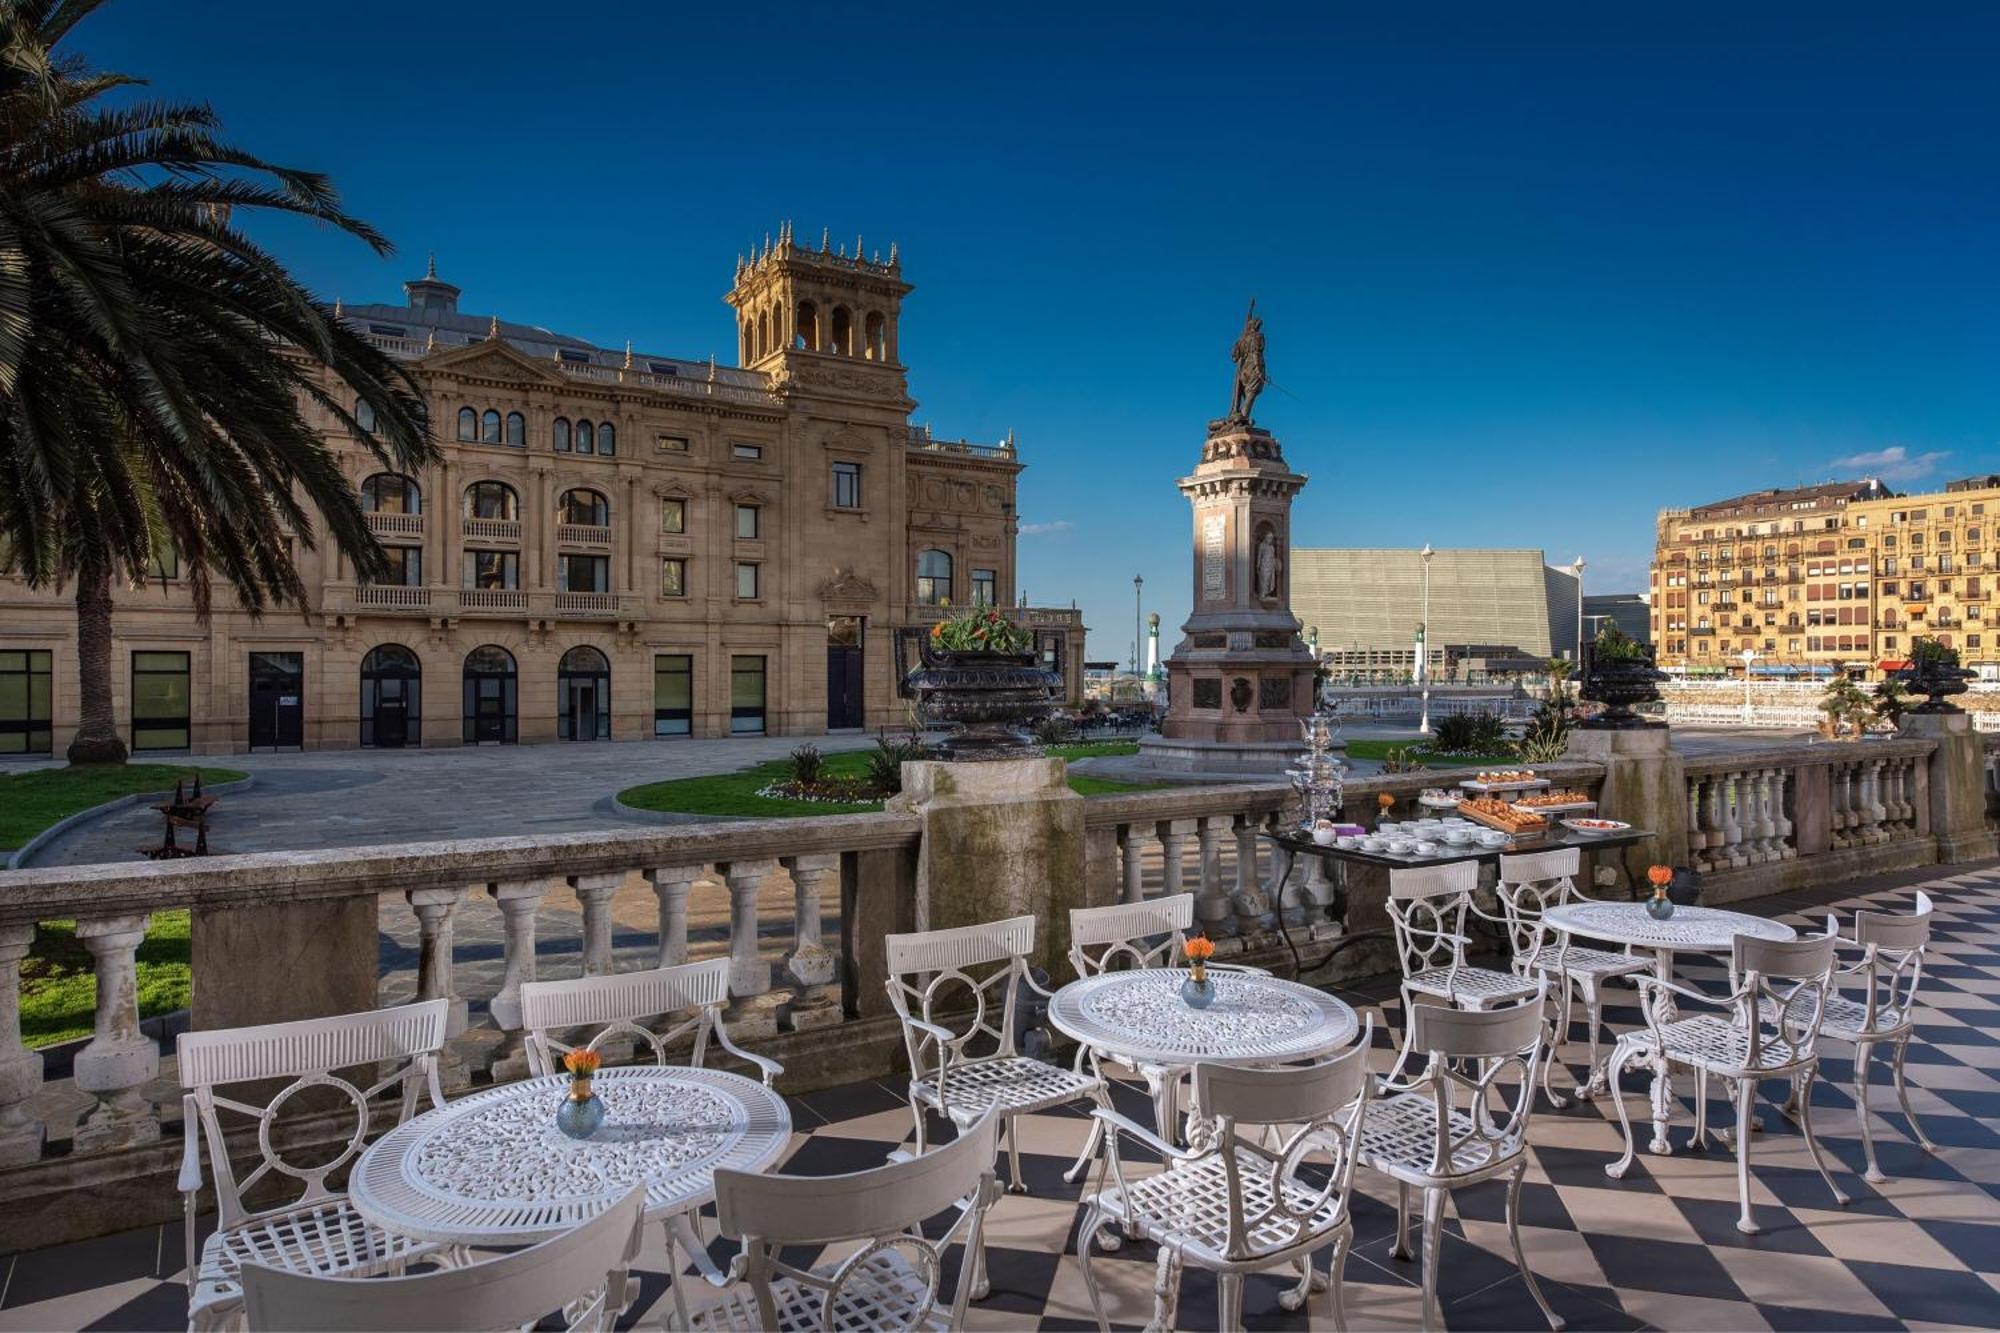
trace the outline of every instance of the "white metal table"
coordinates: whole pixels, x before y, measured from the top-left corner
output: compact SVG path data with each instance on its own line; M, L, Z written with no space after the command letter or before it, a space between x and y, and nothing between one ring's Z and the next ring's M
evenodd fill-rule
M556 1130L555 1113L569 1082L562 1074L479 1091L397 1126L366 1150L351 1174L350 1193L354 1208L371 1223L404 1236L477 1247L516 1246L548 1240L586 1220L637 1184L647 1187L646 1218L666 1221L684 1244L694 1239L687 1219L713 1196L717 1168L757 1171L769 1165L789 1143L792 1121L782 1097L757 1082L720 1070L673 1067L618 1067L598 1070L593 1083L607 1110L603 1125L589 1140L571 1140ZM702 1263L706 1248L694 1242L690 1257Z
M1549 909L1542 918L1546 926L1565 935L1577 935L1654 953L1656 977L1670 983L1675 953L1728 953L1737 935L1785 942L1796 938L1796 931L1782 923L1744 913L1694 906L1678 906L1672 916L1663 921L1653 918L1643 902L1573 902ZM1671 1076L1664 1059L1653 1063L1652 1105L1654 1133L1649 1150L1662 1156L1672 1151L1666 1132L1672 1108ZM1587 1095L1606 1090L1605 1063L1590 1072ZM1671 994L1661 997L1671 1014Z

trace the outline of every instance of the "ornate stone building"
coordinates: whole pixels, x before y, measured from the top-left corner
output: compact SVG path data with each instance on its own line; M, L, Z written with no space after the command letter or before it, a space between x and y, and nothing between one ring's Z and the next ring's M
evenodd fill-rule
M444 459L421 476L381 474L329 413L321 416L398 571L387 584L356 583L351 566L328 549L301 555L313 605L253 619L222 607L202 626L170 561L148 587L119 594L114 662L120 720L135 748L224 752L272 745L329 748L819 732L906 723L901 676L938 604L1013 604L1019 461L1013 443L946 442L915 426L897 330L907 285L899 258L797 244L788 227L738 266L726 300L736 313L739 367L618 350L460 309L460 290L431 273L406 285L405 304L343 307L348 323L418 372ZM74 633L68 601L0 577L0 752L61 751L76 720ZM1080 698L1083 628L1076 611L1013 609L1037 627L1039 647Z

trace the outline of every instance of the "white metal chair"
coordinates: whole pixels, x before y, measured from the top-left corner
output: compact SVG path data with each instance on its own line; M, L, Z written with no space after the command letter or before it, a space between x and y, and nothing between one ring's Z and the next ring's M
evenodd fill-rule
M1437 1287L1443 1206L1448 1190L1502 1176L1509 1178L1506 1212L1510 1241L1525 1284L1553 1330L1562 1330L1564 1321L1552 1311L1524 1257L1519 1232L1519 1195L1527 1164L1527 1130L1534 1102L1533 1089L1547 1034L1544 1010L1547 982L1542 980L1528 997L1508 1007L1471 1010L1416 1004L1408 1016L1414 1047L1427 1053L1425 1072L1407 1084L1386 1083L1360 1123L1358 1156L1360 1164L1390 1177L1398 1187L1398 1213L1393 1258L1409 1259L1407 1235L1411 1188L1423 1190L1423 1328L1438 1328ZM1499 1082L1511 1071L1519 1076L1511 1097Z
M1032 914L972 926L885 936L888 996L900 1019L911 1070L908 1097L915 1125L917 1154L923 1153L926 1140L925 1107L935 1110L963 1130L994 1109L1002 1115L1010 1161L1010 1192L1024 1193L1015 1117L1084 1099L1107 1105L1103 1078L1015 1053L1016 999L1022 986L1050 996L1029 974L1025 955L1033 948L1036 919ZM943 1022L969 1007L972 1011L955 1027Z
M1933 902L1919 890L1913 913L1904 915L1862 910L1855 914L1853 937L1841 938L1839 944L1862 952L1854 962L1837 966L1834 992L1829 996L1819 1036L1854 1046L1853 1092L1866 1163L1865 1180L1879 1184L1888 1179L1879 1168L1873 1143L1868 1089L1869 1067L1877 1046L1893 1046L1893 1070L1896 1092L1912 1136L1925 1152L1936 1152L1911 1107L1905 1075L1905 1056L1914 1032L1914 1009L1931 930ZM1840 992L1840 977L1858 976L1862 990L1859 1000Z
M182 1033L177 1040L178 1070L183 1091L184 1143L178 1188L183 1192L191 1327L205 1330L230 1322L241 1312L240 1269L253 1262L305 1275L352 1277L399 1271L406 1262L441 1248L384 1231L364 1221L326 1181L356 1158L369 1138L377 1097L400 1084L400 1122L412 1114L425 1091L435 1107L443 1104L436 1058L446 1042L447 1001L440 999L380 1010L260 1026ZM285 1161L269 1132L285 1102L313 1086L331 1088L349 1100L357 1123L340 1154L308 1167ZM261 1161L239 1181L230 1159L220 1112L227 1110L256 1122ZM244 1205L244 1195L272 1175L288 1177L304 1186L293 1202L253 1212ZM202 1161L205 1137L218 1213L217 1230L197 1247L197 1202L204 1180ZM226 1095L218 1088L281 1079L291 1080L259 1105ZM361 1068L376 1074L383 1063L396 1067L363 1089L336 1072ZM263 1096L261 1088L241 1096Z
M1481 913L1471 900L1478 883L1479 862L1469 860L1438 865L1391 869L1388 907L1402 973L1400 991L1405 1038L1388 1078L1399 1079L1415 1049L1415 1028L1409 1017L1417 996L1429 996L1453 1007L1478 1011L1512 1003L1539 991L1535 978L1467 964L1465 956L1470 940L1465 931L1468 914L1505 926L1505 920Z
M1849 1201L1830 1175L1811 1126L1810 1090L1817 1071L1817 1041L1828 1006L1838 930L1830 916L1826 935L1784 942L1737 935L1732 944L1731 993L1720 998L1650 976L1636 976L1648 1027L1619 1037L1608 1075L1625 1137L1625 1155L1604 1169L1611 1178L1621 1178L1634 1159L1635 1145L1624 1097L1619 1094L1619 1076L1627 1063L1659 1061L1690 1067L1697 1075L1695 1139L1698 1145L1707 1138L1707 1082L1711 1076L1731 1084L1736 1121L1734 1133L1740 1204L1739 1230L1749 1235L1759 1232L1750 1208L1749 1155L1757 1085L1765 1079L1788 1078L1795 1082L1800 1127L1815 1164L1839 1205ZM1675 997L1722 1011L1679 1017L1674 1008Z
M990 1111L951 1143L927 1154L858 1173L824 1178L716 1171L718 1222L723 1233L741 1239L743 1249L717 1284L726 1288L720 1298L690 1312L683 1282L673 1285L679 1327L704 1333L774 1331L939 1330L962 1328L968 1299L982 1279L979 1269L985 1214L999 1192L993 1171L999 1115ZM842 1260L805 1268L785 1254L787 1247L818 1247L865 1241ZM959 1276L948 1298L943 1291L945 1261L953 1244L962 1244ZM959 1215L937 1239L927 1238L922 1225L951 1209Z
M784 1070L777 1062L739 1048L731 1039L721 1017L728 998L728 958L719 957L708 961L633 972L522 984L520 1000L530 1071L538 1076L560 1072L562 1055L579 1048L562 1042L554 1033L584 1027L598 1028L582 1048L594 1050L615 1034L629 1035L650 1049L657 1064L669 1065L668 1046L692 1032L691 1067L702 1067L710 1037L725 1051L758 1069L767 1088ZM640 1021L676 1014L685 1016L678 1023L659 1032Z
M247 1319L251 1333L385 1333L413 1329L478 1333L535 1326L550 1312L562 1311L564 1329L608 1333L625 1299L629 1271L639 1249L646 1190L638 1186L596 1217L549 1241L483 1262L431 1273L366 1280L302 1273L247 1262L241 1269Z
M1301 1270L1300 1283L1280 1298L1287 1309L1298 1309L1309 1299L1315 1278L1312 1255L1331 1244L1328 1310L1336 1328L1345 1328L1340 1280L1353 1232L1349 1206L1359 1127L1366 1110L1370 1084L1367 1068L1373 1025L1372 1014L1357 1046L1325 1064L1256 1070L1206 1063L1194 1066L1195 1103L1202 1123L1195 1147L1181 1148L1107 1107L1092 1113L1107 1133L1097 1192L1085 1198L1077 1249L1099 1327L1109 1329L1090 1256L1105 1227L1117 1224L1133 1237L1153 1239L1161 1250L1160 1323L1172 1328L1181 1270L1189 1264L1216 1273L1221 1329L1240 1329L1244 1275L1289 1265ZM1165 1168L1147 1176L1131 1177L1119 1150L1120 1136L1128 1136L1160 1156ZM1298 1172L1310 1157L1327 1166L1323 1183L1308 1182Z
M1575 847L1499 856L1497 889L1513 950L1513 965L1518 974L1528 977L1546 975L1561 988L1555 1039L1550 1048L1548 1067L1551 1071L1569 1032L1573 999L1581 991L1589 1026L1589 1070L1598 1069L1603 986L1610 979L1649 970L1652 961L1636 954L1578 946L1565 934L1550 942L1541 919L1550 908L1587 899L1576 890L1574 878L1580 869L1580 852ZM1545 1076L1544 1087L1555 1107L1566 1105ZM1590 1096L1589 1081L1577 1087L1579 1098Z
M1193 922L1194 894L1183 893L1140 901L1071 910L1069 959L1079 979L1124 967L1139 969L1173 966L1187 942L1187 931ZM1156 1109L1156 1128L1163 1137L1174 1138L1178 1091L1190 1067L1141 1064L1131 1067L1145 1080ZM1104 1133L1103 1122L1093 1121L1090 1137L1065 1179L1080 1179L1095 1158ZM1075 1067L1080 1071L1087 1065L1100 1076L1103 1060L1125 1063L1119 1056L1087 1046L1079 1046ZM1266 975L1265 969L1209 962L1207 970Z

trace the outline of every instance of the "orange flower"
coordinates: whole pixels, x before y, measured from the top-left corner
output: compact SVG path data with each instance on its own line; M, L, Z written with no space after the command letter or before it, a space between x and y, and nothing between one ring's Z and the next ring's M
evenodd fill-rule
M1184 953L1191 962L1198 963L1206 961L1213 955L1215 946L1212 941L1204 937L1197 936L1187 940L1184 945Z
M1657 887L1665 887L1671 884L1674 877L1674 872L1671 866L1664 865L1654 865L1648 868L1647 874L1648 882Z
M595 1050L579 1049L565 1053L562 1062L573 1078L578 1079L588 1078L600 1067L601 1056Z
M1377 798L1379 807L1385 812L1394 806L1396 799L1394 795L1388 792L1381 792Z

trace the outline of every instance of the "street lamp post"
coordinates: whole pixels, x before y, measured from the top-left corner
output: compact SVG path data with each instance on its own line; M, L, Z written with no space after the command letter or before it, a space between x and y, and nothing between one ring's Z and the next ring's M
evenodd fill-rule
M1580 664L1584 640L1584 581L1585 561L1580 555L1574 559L1572 568L1576 584L1576 641L1574 657Z
M1135 575L1133 582L1135 591L1135 634L1133 652L1133 669L1135 677L1142 673L1141 654L1144 640L1142 599L1143 579L1142 575Z
M1747 648L1741 650L1740 657L1743 663L1745 687L1743 709L1743 722L1746 727L1752 725L1752 679L1751 668L1758 655L1754 650Z
M1417 646L1417 671L1421 687L1419 733L1426 736L1431 734L1428 712L1430 689L1430 674L1428 668L1428 611L1431 561L1435 551L1427 542L1419 554L1422 567L1422 604Z

